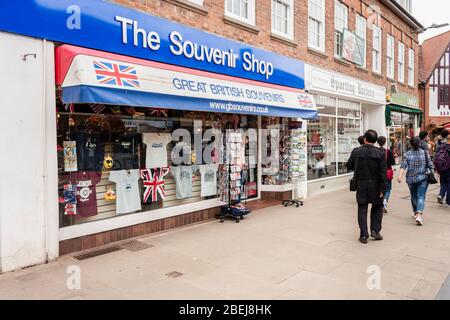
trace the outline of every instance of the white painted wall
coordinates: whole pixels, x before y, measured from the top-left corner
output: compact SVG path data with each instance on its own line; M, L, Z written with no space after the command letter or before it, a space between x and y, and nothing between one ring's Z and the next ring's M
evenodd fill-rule
M53 44L44 41L0 32L0 113L0 273L53 260L58 257L58 224L56 142L55 97ZM28 56L25 62L22 58L24 54L36 54L36 58Z
M366 118L365 120L367 121L365 130L370 130L368 129L376 130L379 136L387 136L387 131L385 117L385 105L363 105L363 108Z

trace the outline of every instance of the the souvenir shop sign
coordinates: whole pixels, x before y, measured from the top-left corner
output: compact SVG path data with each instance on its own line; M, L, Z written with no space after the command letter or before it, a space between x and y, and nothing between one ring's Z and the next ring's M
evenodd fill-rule
M303 62L205 32L105 1L99 0L17 0L15 1L0 1L0 30L59 42L89 48L202 70L270 83L304 89L304 66Z
M302 90L205 72L181 67L111 54L66 45L58 48L56 53L57 69L58 78L64 79L61 84L63 91L63 103L92 103L115 104L147 107L147 106L188 110L229 113L250 114L268 116L274 116L295 117L308 119L315 118L317 112L313 97Z
M313 91L326 92L334 95L338 95L369 102L372 103L385 104L386 96L386 90L383 86L379 86L352 78L336 73L317 68L309 65L305 65L305 71L306 89Z

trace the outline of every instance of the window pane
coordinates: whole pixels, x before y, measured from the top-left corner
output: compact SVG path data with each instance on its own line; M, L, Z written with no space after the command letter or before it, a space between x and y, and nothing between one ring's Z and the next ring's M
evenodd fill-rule
M336 154L335 145L336 141L335 130L335 123L336 119L332 117L319 117L319 119L315 121L308 121L308 181L329 177L336 176Z
M346 168L346 164L350 156L353 149L359 146L358 138L361 132L360 120L352 119L338 119L337 133L338 137L338 170L339 174L343 174L348 173Z
M317 106L318 112L319 114L336 115L336 99L331 97L319 95L313 95Z
M339 99L338 102L338 115L340 116L351 117L360 118L360 104L352 101L345 100Z

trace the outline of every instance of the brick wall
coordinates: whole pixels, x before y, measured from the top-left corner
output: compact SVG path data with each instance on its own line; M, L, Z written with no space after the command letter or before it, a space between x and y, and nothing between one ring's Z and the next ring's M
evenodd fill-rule
M378 0L342 0L349 8L349 27L353 32L355 28L355 15L359 13L368 18L369 14L367 9L371 4L379 7L381 11L381 27L383 32L382 45L382 75L376 75L372 73L372 30L367 28L367 69L362 69L353 64L334 58L334 0L326 0L326 29L325 54L320 54L308 49L308 0L295 0L294 15L294 41L282 41L271 36L271 0L256 0L256 23L255 30L225 23L224 16L224 0L204 0L203 13L195 9L190 9L184 3L188 0L114 0L116 3L134 8L151 14L239 41L313 64L331 70L343 73L360 79L387 87L393 82L386 78L386 52L387 32L396 37L395 50L395 75L397 79L398 41L402 41L407 49L412 47L415 51L415 83L418 82L418 69L419 64L418 55L418 36L412 32L410 27ZM399 91L418 96L417 85L414 89L407 85L408 75L408 52L406 48L405 55L405 84L398 83Z

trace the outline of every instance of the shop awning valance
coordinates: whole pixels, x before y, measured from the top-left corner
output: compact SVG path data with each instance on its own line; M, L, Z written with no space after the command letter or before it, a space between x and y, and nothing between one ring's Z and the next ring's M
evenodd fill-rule
M95 103L197 111L246 114L311 119L317 118L317 110L313 97L302 90L206 72L150 61L133 58L87 49L65 45L58 48L56 52L57 69L56 73L57 83L62 89L62 99L64 103Z
M419 115L419 126L423 125L422 124L423 118L423 111L419 109L409 107L400 105L392 104L388 104L390 105L386 105L386 112L385 114L386 126L390 126L391 124L391 112L395 112L411 114L415 114Z

